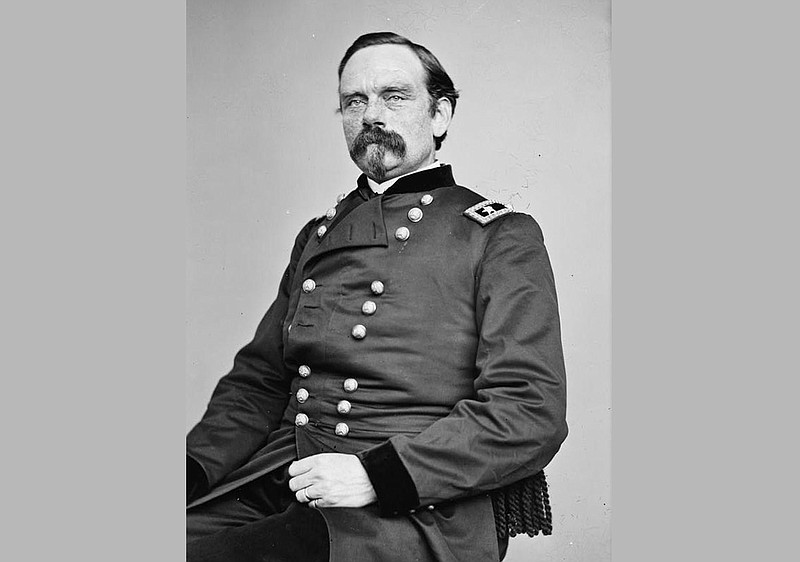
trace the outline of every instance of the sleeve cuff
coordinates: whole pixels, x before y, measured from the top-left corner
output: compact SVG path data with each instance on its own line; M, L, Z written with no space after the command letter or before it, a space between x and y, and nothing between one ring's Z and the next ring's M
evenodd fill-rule
M396 515L410 511L419 505L419 496L415 485L410 475L405 467L391 442L387 442L357 454L369 477L377 496L380 512L382 516Z

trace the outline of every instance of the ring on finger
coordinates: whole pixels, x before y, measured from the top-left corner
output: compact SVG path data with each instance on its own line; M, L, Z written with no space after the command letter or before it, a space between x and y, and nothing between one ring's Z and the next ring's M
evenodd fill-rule
M303 499L301 499L301 502L307 502L310 500L309 496L308 496L305 488L303 488L299 491L302 493Z
M318 498L311 500L309 503L310 507L315 508L317 508L317 503L318 505L319 499Z

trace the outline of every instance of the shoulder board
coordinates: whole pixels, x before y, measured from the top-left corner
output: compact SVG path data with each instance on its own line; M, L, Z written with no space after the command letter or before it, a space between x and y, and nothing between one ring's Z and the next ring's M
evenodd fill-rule
M464 215L484 226L496 219L514 211L511 207L502 203L492 200L486 200L470 207L463 212Z

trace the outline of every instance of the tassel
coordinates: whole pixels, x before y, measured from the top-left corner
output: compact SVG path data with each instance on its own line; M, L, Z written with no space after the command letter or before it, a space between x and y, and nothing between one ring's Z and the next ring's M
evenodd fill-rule
M539 534L552 535L552 515L546 479L543 470L534 475L490 493L495 516L496 530L499 538L512 537L524 533L531 537Z

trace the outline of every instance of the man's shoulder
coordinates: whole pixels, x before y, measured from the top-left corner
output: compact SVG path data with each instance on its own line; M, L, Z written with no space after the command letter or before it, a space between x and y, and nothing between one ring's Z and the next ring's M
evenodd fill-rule
M505 217L516 213L511 205L492 198L488 198L464 186L457 185L451 188L452 192L451 204L455 213L479 227L486 227L493 223L498 222Z

